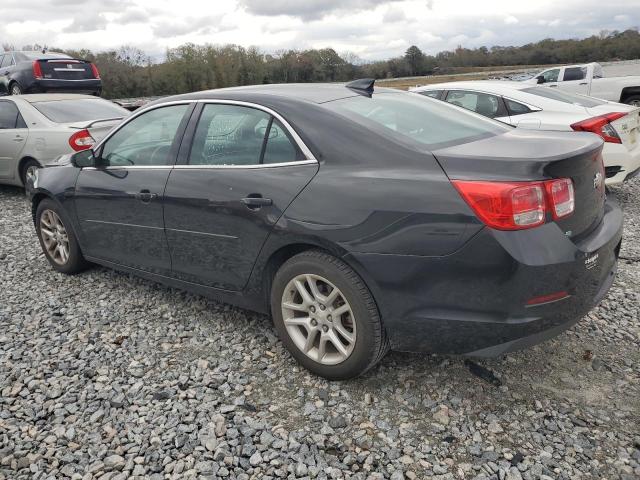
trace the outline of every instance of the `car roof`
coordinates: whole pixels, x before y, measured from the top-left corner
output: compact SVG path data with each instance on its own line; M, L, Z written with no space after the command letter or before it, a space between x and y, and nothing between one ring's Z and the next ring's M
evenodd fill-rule
M226 98L233 99L268 96L272 98L286 98L320 104L343 98L352 97L365 94L356 90L347 88L345 83L301 83L297 84L275 84L235 87L216 89L162 98L149 104L157 104L182 100L193 100L222 99ZM373 94L380 93L400 93L397 89L375 87Z
M425 85L411 90L414 91L435 90L446 89L461 89L486 90L499 93L502 92L507 92L511 90L521 90L535 86L530 83L517 81L501 80L479 80L477 81L470 81L448 82Z
M92 99L96 99L101 98L91 95L78 94L60 93L53 93L49 94L27 94L16 97L30 103L47 102L54 101L71 100Z

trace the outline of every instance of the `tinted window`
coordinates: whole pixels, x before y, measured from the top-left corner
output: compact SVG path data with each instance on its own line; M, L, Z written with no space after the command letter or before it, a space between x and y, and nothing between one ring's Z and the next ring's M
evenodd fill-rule
M549 70L543 73L542 75L546 83L547 82L557 82L560 70L561 69L552 69L554 70Z
M271 117L268 113L253 108L233 105L208 104L204 107L197 126L189 159L189 164L200 165L252 165L259 164L264 140Z
M484 93L465 91L450 91L447 95L446 102L474 111L484 116L492 118L499 116L499 108L500 106L498 97Z
M586 67L571 67L569 68L565 68L563 79L563 81L570 81L581 80L586 78L587 71Z
M181 121L189 105L175 105L155 109L142 114L129 122L119 130L104 144L101 154L102 161L108 166L157 165L166 165L169 160L170 149Z
M54 52L48 52L44 54L40 51L24 51L20 52L26 59L31 60L44 59L67 58L71 58L70 56L65 54Z
M507 132L510 128L499 123L466 111L426 97L400 93L379 93L370 98L363 96L351 97L330 102L325 104L328 108L345 116L373 130L377 133L390 135L415 146L415 142L435 148L465 143Z
M13 59L11 55L6 53L2 59L2 63L0 64L0 68L5 68L10 66L13 65Z
M586 107L588 108L606 104L607 102L590 97L574 94L545 87L532 87L521 90L524 92L570 104Z
M437 98L441 95L442 91L443 90L429 90L425 91L422 91L416 92L422 95L427 96L433 98Z
M76 100L66 100L39 102L31 103L36 109L50 120L56 123L67 123L114 118L122 118L129 115L129 111L111 102L100 99L80 99Z
M19 112L17 108L13 102L5 101L0 101L0 129L14 129L17 127L19 116ZM24 128L21 124L20 128Z
M293 142L284 126L276 119L273 119L264 153L263 163L267 164L278 163L286 163L304 159L302 154L295 143Z
M509 99L505 99L506 104L510 115L512 116L529 113L532 111L527 106Z

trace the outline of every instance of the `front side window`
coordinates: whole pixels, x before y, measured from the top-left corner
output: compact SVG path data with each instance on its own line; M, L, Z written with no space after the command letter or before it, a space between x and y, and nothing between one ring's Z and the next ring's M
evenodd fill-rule
M379 134L390 136L414 148L422 146L432 149L461 144L501 134L510 131L510 127L459 108L455 108L443 102L436 102L430 99L400 92L396 93L376 93L370 98L360 95L324 103L326 107L362 125Z
M251 107L219 104L208 104L204 107L197 126L189 158L189 164L196 165L230 166L257 165L263 163L285 163L302 159L297 147L282 124L268 113Z
M557 82L560 70L561 69L553 69L551 70L546 71L541 75L544 79L545 83L552 82Z
M587 74L587 67L567 67L564 72L563 81L571 81L582 80L586 78Z
M450 91L447 96L446 102L468 109L487 117L492 118L499 116L500 103L498 97L484 93L467 91Z
M150 166L167 165L170 160L169 156L172 145L181 122L190 105L184 104L157 108L144 113L130 121L107 140L99 157L105 166Z
M0 101L0 129L8 129L25 128L24 123L16 105L12 102L8 101Z

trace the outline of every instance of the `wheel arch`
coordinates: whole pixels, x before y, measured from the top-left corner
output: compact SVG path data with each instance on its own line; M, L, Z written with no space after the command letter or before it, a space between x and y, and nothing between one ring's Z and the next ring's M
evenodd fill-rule
M621 103L625 103L625 100L629 97L637 95L640 95L640 84L639 86L635 86L625 87L623 88L621 93L620 100Z
M54 197L44 192L38 191L32 197L31 202L31 206L32 218L35 226L36 222L36 215L39 204L45 199L50 199L56 201Z
M26 155L22 157L18 163L17 174L18 172L18 177L21 181L24 167L27 162L31 160L37 162L41 167L42 165L39 160L38 160L34 157L30 155ZM25 186L27 185L22 185Z

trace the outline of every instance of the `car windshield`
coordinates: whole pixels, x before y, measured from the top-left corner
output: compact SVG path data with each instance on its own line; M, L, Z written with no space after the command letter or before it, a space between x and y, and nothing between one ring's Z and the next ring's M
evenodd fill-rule
M576 105L588 108L606 104L607 102L590 97L569 93L552 89L548 87L529 87L521 90L524 92L542 97L559 101L564 103Z
M380 133L391 134L410 143L416 142L433 149L465 143L500 134L510 130L510 127L476 114L418 94L394 93L375 93L371 98L364 96L351 97L337 100L325 104L328 108Z
M47 101L36 102L32 104L37 110L50 120L56 123L70 123L105 119L122 118L128 116L129 111L109 101L97 98L93 99L83 99Z

